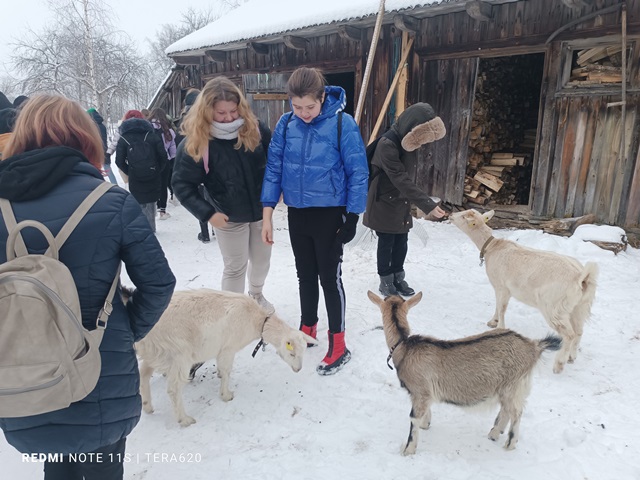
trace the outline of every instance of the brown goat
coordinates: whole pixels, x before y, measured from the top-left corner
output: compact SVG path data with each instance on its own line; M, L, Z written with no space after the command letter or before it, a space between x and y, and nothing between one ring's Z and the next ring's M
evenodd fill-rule
M411 335L407 317L407 311L422 299L421 292L406 301L398 296L390 296L383 300L369 290L367 297L381 309L386 341L402 387L409 392L412 403L410 433L402 454L414 454L417 447L419 428L428 429L431 419L431 404L436 403L447 403L463 407L471 407L487 402L499 402L500 410L488 437L495 442L510 421L509 433L504 447L509 450L514 449L518 440L519 424L526 398L529 393L532 370L544 350L558 350L562 342L561 338L550 334L543 340L534 341L508 329L497 329L461 339L446 341L420 335Z

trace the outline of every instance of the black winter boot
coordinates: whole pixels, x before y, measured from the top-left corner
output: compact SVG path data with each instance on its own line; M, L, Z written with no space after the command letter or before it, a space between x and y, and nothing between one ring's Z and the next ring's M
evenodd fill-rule
M379 288L380 293L385 297L399 294L394 283L394 274L390 274L385 276L380 276L380 280L381 282Z
M394 274L394 279L393 284L399 295L406 296L411 296L415 294L415 292L408 284L405 280L405 273L406 272L402 271Z

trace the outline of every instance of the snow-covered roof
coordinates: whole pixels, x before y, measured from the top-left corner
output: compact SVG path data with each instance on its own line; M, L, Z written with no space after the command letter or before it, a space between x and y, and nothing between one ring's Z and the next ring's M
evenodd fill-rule
M208 48L244 40L253 39L314 26L365 18L377 14L380 4L380 0L251 0L199 30L188 35L169 46L165 52L170 55L175 53ZM445 3L456 3L461 0L387 0L385 4L385 13L399 11L424 6Z

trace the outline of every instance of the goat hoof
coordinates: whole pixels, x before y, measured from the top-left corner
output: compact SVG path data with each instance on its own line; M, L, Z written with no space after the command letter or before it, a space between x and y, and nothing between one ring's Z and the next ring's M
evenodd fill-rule
M554 365L553 372L556 374L562 373L562 372L564 368L564 364L560 363L555 363Z
M508 450L514 450L517 442L511 441L507 441L504 446L505 449Z
M493 429L489 432L488 437L489 439L495 442L496 441L497 441L501 433L498 429Z
M226 402L233 400L234 396L233 392L229 392L227 393L221 393L221 399Z
M150 414L154 413L154 408L149 403L143 402L143 411L148 414Z
M194 418L193 418L189 416L186 416L178 421L181 427L187 427L197 422L196 421Z
M402 455L405 456L411 455L415 454L416 450L416 447L414 446L410 447L407 447L403 450Z
M496 328L498 324L498 320L496 319L492 319L491 321L487 322L487 325L492 328Z

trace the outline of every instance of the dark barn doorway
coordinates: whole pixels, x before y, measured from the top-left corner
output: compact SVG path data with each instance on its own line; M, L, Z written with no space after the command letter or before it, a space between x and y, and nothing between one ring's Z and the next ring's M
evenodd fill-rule
M468 146L468 162L465 179L464 196L467 203L482 205L528 205L531 187L531 179L536 142L541 88L544 65L544 53L492 58L484 58L479 61Z
M345 90L347 102L345 112L353 116L355 107L355 76L354 72L343 72L339 73L324 73L324 75L328 85L340 86Z

